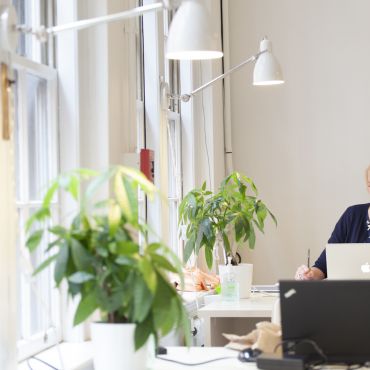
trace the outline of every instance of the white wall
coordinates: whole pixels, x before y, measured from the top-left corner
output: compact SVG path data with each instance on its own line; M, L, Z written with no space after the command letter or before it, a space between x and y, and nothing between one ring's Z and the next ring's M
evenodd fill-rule
M231 77L231 113L234 168L254 178L262 197L277 216L279 225L277 229L269 222L264 236L259 233L255 252L246 253L255 266L254 278L256 283L272 282L279 278L293 276L296 266L306 261L307 248L311 248L311 259L315 260L325 245L337 220L346 207L352 204L370 202L364 184L364 170L370 161L370 68L370 24L368 20L370 5L369 0L305 0L233 0L229 2L230 65L234 65L256 52L261 38L266 35L273 41L275 53L282 66L286 82L284 86L266 87L255 87L251 85L253 68L249 65Z

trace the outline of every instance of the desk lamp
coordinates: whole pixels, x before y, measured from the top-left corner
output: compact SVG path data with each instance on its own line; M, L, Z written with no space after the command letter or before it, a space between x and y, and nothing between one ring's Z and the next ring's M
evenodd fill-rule
M33 34L42 42L46 42L49 37L70 30L78 30L90 27L96 25L131 18L142 15L146 13L166 9L173 9L180 6L174 17L169 31L166 57L170 59L184 59L189 60L210 59L219 58L223 56L221 49L221 40L219 34L212 32L211 22L211 18L204 0L164 0L155 3L138 7L127 11L84 20L77 21L63 25L59 25L51 27L42 26L35 28L17 24L17 15L14 6L4 6L0 7L0 49L12 52L16 50L19 33Z
M228 71L201 86L189 93L180 95L166 95L171 99L177 99L187 103L194 95L212 85L217 81L223 79L250 62L255 62L253 77L253 85L258 86L283 84L284 81L280 65L272 53L272 42L265 37L260 43L260 51L234 67Z
M47 42L48 38L66 31L84 29L92 26L135 17L150 12L166 9L173 9L180 6L174 17L169 31L166 56L169 59L181 59L192 60L221 58L223 54L221 47L221 39L219 34L212 32L211 17L203 0L165 0L138 7L122 12L50 27L41 26L37 28L17 24L17 16L15 8L10 5L0 6L0 51L10 54L4 59L11 60L10 55L16 51L19 33L32 34L41 42ZM2 116L3 130L3 140L10 140L10 128L8 106L8 95L11 82L8 77L8 67L7 63L1 63L0 79L3 110Z

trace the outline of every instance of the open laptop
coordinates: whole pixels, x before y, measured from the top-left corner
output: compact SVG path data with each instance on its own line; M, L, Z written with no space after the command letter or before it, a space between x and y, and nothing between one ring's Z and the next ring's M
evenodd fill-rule
M280 281L280 297L284 356L302 356L321 361L355 363L362 363L370 360L370 280L334 280L312 281L287 281Z
M349 243L345 244L327 244L326 249L327 271L327 275L328 279L370 279L370 243Z

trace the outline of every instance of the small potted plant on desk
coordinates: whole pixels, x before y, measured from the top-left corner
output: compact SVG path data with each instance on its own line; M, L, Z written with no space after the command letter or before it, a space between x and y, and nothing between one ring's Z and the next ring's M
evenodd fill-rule
M218 192L214 193L206 189L205 182L200 189L194 189L187 194L182 201L179 208L179 223L187 225L186 232L187 240L184 251L184 258L185 262L189 259L192 253L198 255L201 248L205 247L205 256L208 268L212 268L214 255L214 251L218 243L222 245L226 257L231 256L232 268L240 287L239 295L241 299L249 297L251 288L253 264L239 264L236 255L236 248L232 248L230 241L231 232L235 235L236 246L248 242L250 250L254 248L256 239L255 226L263 233L265 219L269 214L276 225L276 219L264 203L257 197L258 191L253 181L249 178L237 172L233 172L223 180ZM221 275L225 266L219 266ZM248 196L248 192L253 194Z
M147 235L148 226L138 221L138 211L137 196L139 187L149 196L153 196L156 191L155 187L138 171L124 167L114 167L101 174L88 170L76 170L57 178L46 193L41 208L32 215L26 226L29 233L27 245L31 253L39 246L45 232L44 226L51 217L50 204L59 189L68 192L79 206L69 226L57 225L47 228L55 238L47 243L48 258L35 270L34 275L54 263L54 278L57 287L63 281L67 282L68 292L72 297L79 296L80 300L74 316L74 326L86 321L97 309L102 314L102 322L92 323L92 338L94 350L94 370L141 370L145 368L147 340L152 334L156 340L161 335L165 335L173 329L182 328L186 339L189 340L190 331L185 310L181 298L167 278L167 272L178 273L181 277L181 263L173 253L163 244L159 242L139 246L137 239L137 234ZM93 201L95 191L104 184L112 185L111 196L97 203ZM80 194L81 182L87 182L84 193Z

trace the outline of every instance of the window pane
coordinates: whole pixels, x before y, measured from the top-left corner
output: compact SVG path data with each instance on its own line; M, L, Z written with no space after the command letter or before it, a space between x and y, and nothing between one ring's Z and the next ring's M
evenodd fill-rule
M24 25L31 28L37 28L41 26L52 26L48 22L48 7L52 7L52 1L44 0L33 1L27 0L13 0L12 3L16 10L18 19L17 22L20 25ZM44 64L47 64L48 43L46 42L42 43L34 36L30 34L20 33L17 50L18 54Z
M28 143L28 148L27 155L29 172L32 176L29 183L29 200L41 200L42 195L50 180L50 173L48 163L49 154L50 136L49 127L46 114L47 98L46 91L47 85L47 81L32 75L27 75L27 109Z
M30 256L26 246L25 222L38 209L46 189L54 176L57 166L55 153L57 149L54 139L55 124L49 120L49 111L52 105L50 104L52 97L49 91L49 82L45 79L21 70L16 73L15 114L15 143L17 198L19 229L17 243L18 272L17 276L18 294L18 339L28 342L33 337L37 335L42 337L47 330L51 327L54 320L52 293L54 285L51 268L45 270L33 278L32 273L47 257L45 250L51 234L46 233L39 247ZM57 204L53 204L52 209L53 216L56 215Z
M175 253L180 257L182 257L182 246L179 240L178 225L178 207L181 196L181 159L180 130L179 119L174 120L170 119L167 126L168 132L168 186L169 208L169 238L170 246Z

